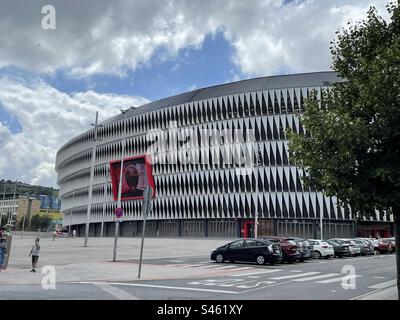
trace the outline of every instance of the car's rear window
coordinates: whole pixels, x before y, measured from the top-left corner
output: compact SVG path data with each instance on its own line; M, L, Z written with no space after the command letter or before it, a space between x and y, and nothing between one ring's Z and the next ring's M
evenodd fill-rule
M297 245L297 243L293 240L287 240L287 244L288 243L292 245Z

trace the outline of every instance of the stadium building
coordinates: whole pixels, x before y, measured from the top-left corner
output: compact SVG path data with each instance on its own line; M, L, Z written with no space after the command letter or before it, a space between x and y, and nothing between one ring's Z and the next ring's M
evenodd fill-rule
M78 230L78 236L84 236L87 213L92 152L95 146L94 179L92 193L89 236L114 236L114 211L116 207L109 175L110 161L121 159L123 142L125 143L124 158L146 155L150 158L156 196L153 200L153 208L146 223L146 234L150 236L229 237L252 236L257 215L258 235L277 235L316 238L320 236L320 219L322 214L324 238L335 237L369 236L379 232L381 236L393 235L392 217L378 214L368 219L354 217L350 208L338 207L337 200L305 187L301 180L302 172L290 163L285 132L286 128L292 128L295 132L305 133L296 114L302 113L304 101L311 90L321 91L340 80L334 72L313 73L265 77L230 83L196 90L148 103L102 122L97 128L83 133L63 145L57 154L56 167L64 217L63 226ZM140 200L121 201L124 214L120 229L120 236L138 236L142 230L143 219Z

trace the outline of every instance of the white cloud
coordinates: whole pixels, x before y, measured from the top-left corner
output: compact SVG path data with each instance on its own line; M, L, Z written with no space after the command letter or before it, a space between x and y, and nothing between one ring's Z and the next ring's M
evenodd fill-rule
M65 70L73 77L88 77L95 74L112 74L122 76L129 70L134 70L141 65L147 65L156 51L161 48L166 49L167 56L175 56L180 49L188 47L200 47L206 35L222 31L234 49L233 60L244 74L251 76L275 74L283 70L304 71L328 69L330 64L329 43L334 37L334 32L350 20L356 20L365 16L370 5L375 5L381 14L385 14L385 0L336 0L326 1L314 0L294 1L287 5L283 5L283 0L224 1L208 0L189 1L185 0L118 0L114 1L98 0L89 0L80 2L57 0L49 0L45 2L56 7L57 30L42 30L41 25L41 7L43 3L36 1L15 0L1 4L0 17L0 30L11 30L0 34L0 67L12 64L20 67L42 72L53 72L60 69Z
M119 113L120 108L125 108L131 106L138 106L149 101L143 97L108 94L102 94L90 91L73 94L67 94L59 91L42 81L36 80L29 83L25 81L3 77L0 81L0 102L7 112L16 117L22 127L22 131L16 134L12 134L7 127L0 123L0 176L4 178L15 179L36 184L56 186L56 174L54 168L56 153L60 146L73 137L90 128L90 124L94 122L95 111L99 111L99 121L104 120Z
M329 44L338 28L346 25L347 21L363 18L370 5L375 5L381 14L385 14L385 0L334 0L328 1L312 0L296 1L284 6L282 0L225 1L209 0L114 0L88 0L79 2L59 0L37 1L14 0L0 3L0 68L11 65L40 74L61 71L72 77L85 77L90 84L94 74L106 74L124 76L126 72L151 63L151 57L157 52L162 52L161 61L177 55L180 50L187 47L200 48L207 35L222 32L233 48L232 60L243 74L249 77L275 74L283 71L298 72L329 69L330 61ZM18 120L23 132L12 134L6 124L0 122L0 176L45 185L55 185L54 165L56 152L64 142L89 128L97 109L102 120L118 113L121 106L139 105L145 102L144 98L98 93L91 91L70 94L62 93L41 80L28 81L15 78L0 77L0 102L6 110ZM41 9L44 4L54 5L56 9L57 30L42 30L41 25ZM231 70L232 78L239 80L239 75ZM176 69L185 62L177 58Z

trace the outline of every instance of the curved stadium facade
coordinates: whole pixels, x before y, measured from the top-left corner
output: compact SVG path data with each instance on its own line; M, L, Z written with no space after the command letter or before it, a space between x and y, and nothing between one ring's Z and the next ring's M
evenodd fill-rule
M114 236L114 211L117 203L113 200L108 171L110 161L120 159L122 155L122 144L125 140L125 157L148 154L151 158L156 196L153 201L153 209L146 223L146 234L152 236L228 237L251 236L256 214L258 218L258 235L286 235L310 238L319 237L321 214L323 219L323 234L325 238L336 237L369 236L378 230L382 236L393 233L391 217L377 215L367 220L356 220L350 209L338 206L335 198L327 197L304 186L301 181L302 172L289 162L285 129L290 128L299 133L305 133L296 115L302 112L304 100L312 89L318 92L341 80L332 72L313 73L257 78L200 89L149 103L104 121L97 129L98 141L93 128L66 143L57 153L56 168L64 218L63 225L77 230L79 236L84 235L87 214L92 148L96 145L93 191L89 232L90 236ZM124 215L120 230L121 236L135 236L140 234L143 221L140 200L122 201Z

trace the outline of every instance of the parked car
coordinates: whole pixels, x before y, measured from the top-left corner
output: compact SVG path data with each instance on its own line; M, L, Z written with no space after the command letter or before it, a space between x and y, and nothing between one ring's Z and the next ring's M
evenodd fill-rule
M313 258L318 259L323 258L321 257L328 259L326 258L333 257L335 254L334 249L332 245L324 241L320 240L312 239L307 240L312 247L314 249L312 250L313 254Z
M381 240L387 240L390 244L390 249L389 253L395 252L396 247L395 238L384 238Z
M57 232L56 236L60 238L67 238L69 236L68 233L69 232L59 231L61 230L57 231L55 232Z
M362 256L374 254L374 250L373 243L371 243L367 240L363 239L353 239L354 243L360 248L360 253Z
M258 239L240 239L235 241L234 241L215 249L211 253L211 259L219 263L226 261L234 262L236 261L251 262L255 262L260 265L267 263L274 264L282 261L282 254L280 246L271 242Z
M369 247L371 252L369 253L373 255L374 253L374 246L373 239L371 238L367 238L357 237L359 238L355 238L355 240L363 240L367 243Z
M348 245L351 255L352 256L359 256L361 253L361 249L355 243L355 242L349 239L335 238L331 239L329 239L336 242L340 244L344 244Z
M392 252L392 248L391 243L388 239L381 239L383 238L379 239L379 249L378 249L380 253L390 253Z
M299 238L293 237L294 238L289 238L296 242L299 248L300 253L301 255L299 260L302 262L311 258L312 258L312 247L306 239Z
M334 250L334 256L341 258L345 256L351 256L351 252L348 243L343 243L339 241L327 240L325 242L331 245L333 245L332 246Z
M277 237L271 236L269 237L264 237L260 238L260 239L272 242L280 245L281 250L283 259L282 262L287 262L291 263L297 260L301 259L301 254L299 250L298 244L291 238L285 237Z

